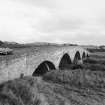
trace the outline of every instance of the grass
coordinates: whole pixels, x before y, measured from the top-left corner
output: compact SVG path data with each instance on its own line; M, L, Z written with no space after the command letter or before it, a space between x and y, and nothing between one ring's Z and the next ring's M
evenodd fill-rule
M105 59L102 59L90 57L90 58L84 60L85 65L86 63L93 64L104 64L105 66Z
M35 79L31 78L27 79L22 79L11 81L8 82L1 85L0 88L1 86L0 91L0 102L5 105L7 102L8 104L9 105L40 105L40 99L38 99L38 94L37 89L34 83L35 81Z
M103 73L99 71L100 72L88 70L83 69L85 70L77 69L77 70L73 71L75 70L71 70L67 71L69 70L62 71L58 72L60 71L53 71L48 73L44 75L43 79L47 81L51 81L55 83L63 84L67 84L75 86L79 86L80 87L82 86L89 87L87 86L97 88L100 86L100 88L105 86L105 72L103 72Z
M101 105L101 103L104 103L103 105L105 104L104 99L105 95L104 92L105 94L104 86L105 88L105 73L98 71L84 70L78 69L76 70L69 70L55 71L49 72L42 77L42 79L39 77L25 77L21 79L18 79L4 83L0 85L0 104L3 105L47 105L45 104L50 105Z
M88 51L92 53L97 52L101 52L99 53L104 52L105 52L105 49L98 49L94 48L96 49L92 48L94 49L87 49Z
M48 73L44 75L43 80L47 82L47 84L41 88L41 92L43 92L50 101L52 97L54 102L55 99L55 102L57 98L54 97L58 97L60 98L59 101L62 100L66 100L66 102L70 101L69 102L70 105L101 105L103 102L105 104L104 98L105 96L105 89L104 91L105 83L105 71L104 73L99 71L84 70L78 69L79 70L74 70L56 71L48 72ZM62 96L63 98L63 99L61 98ZM58 105L60 105L59 103Z

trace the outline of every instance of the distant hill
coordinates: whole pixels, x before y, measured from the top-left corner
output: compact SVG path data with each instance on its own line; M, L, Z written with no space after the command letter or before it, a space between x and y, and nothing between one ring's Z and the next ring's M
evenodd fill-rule
M1 41L0 42L0 48L16 48L20 47L18 48L23 47L23 44L21 44L14 42Z
M99 46L91 45L81 45L81 47L91 49L99 49Z
M24 44L20 44L15 42L10 42L6 41L2 42L4 41L0 41L0 47L3 48L8 48L6 47L11 48L23 48L37 46L41 46L45 45L43 46L48 45L56 45L58 44L52 43L42 42L28 43Z
M51 46L49 45L54 46L77 46L77 44L64 43L62 44L53 43L43 42L38 42L32 43L20 44L16 42L0 41L0 47L3 48L1 47L5 48L9 47L10 48L23 48L37 46Z
M16 42L11 42L5 41L2 43L9 44L20 44Z

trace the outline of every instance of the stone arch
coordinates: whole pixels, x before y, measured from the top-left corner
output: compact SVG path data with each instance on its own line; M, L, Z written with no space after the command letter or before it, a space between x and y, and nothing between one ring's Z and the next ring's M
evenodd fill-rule
M83 52L82 57L83 60L86 56L85 52Z
M55 70L56 69L54 64L52 62L48 61L43 61L43 62L39 64L35 71L34 71L32 75L35 76L41 76L50 71L51 70Z
M79 62L80 60L81 62L81 56L79 51L78 50L75 54L73 62L74 64L78 64Z
M70 56L66 53L62 56L62 57L59 64L59 69L61 69L61 70L66 68L72 63L71 60Z

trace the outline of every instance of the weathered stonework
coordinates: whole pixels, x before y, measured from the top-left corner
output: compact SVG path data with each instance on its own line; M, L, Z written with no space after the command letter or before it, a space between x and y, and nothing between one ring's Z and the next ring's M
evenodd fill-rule
M85 49L78 47L70 46L68 47L60 47L52 49L43 49L45 50L38 49L41 51L38 51L31 55L20 57L22 58L15 59L9 62L8 65L4 62L6 61L3 61L0 65L0 83L6 81L17 78L19 78L21 74L24 74L24 76L29 76L33 74L33 73L40 64L45 61L49 61L53 63L54 64L56 69L59 69L59 64L62 57L66 52L70 57L72 62L73 62L76 52L79 51L81 57L81 61L79 62L82 62L82 56L84 51L86 55L89 54L88 51L85 50Z

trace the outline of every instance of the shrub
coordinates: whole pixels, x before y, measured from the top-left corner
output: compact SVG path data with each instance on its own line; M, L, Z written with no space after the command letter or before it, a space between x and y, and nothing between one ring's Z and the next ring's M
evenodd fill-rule
M92 64L86 63L88 64L84 64L83 67L84 69L88 69L92 71L105 71L105 65L101 64Z
M70 69L74 69L72 70L79 69L83 69L83 65L81 64L72 64L71 66L70 64Z
M98 61L94 59L88 58L84 60L84 64L85 63L95 64L99 62Z
M66 70L73 69L71 70L79 69L83 69L83 65L81 64L65 64L67 65L63 65L65 66L59 69L62 70Z
M0 48L0 55L8 55L13 54L13 50L9 48Z
M68 70L70 71L66 70L68 71L64 70L66 71L53 71L48 73L43 76L43 79L47 81L51 81L55 83L64 84L62 85L66 84L69 84L71 86L81 87L79 86L83 87L87 87L85 88L89 87L93 87L95 88L100 87L104 87L105 85L105 80L104 82L105 77L105 73L98 71L82 70L79 69L74 71L70 70L72 71Z
M82 81L79 80L81 76L81 70L78 69L78 70L73 71L75 70L72 71L72 70L67 71L69 70L59 71L53 71L49 72L43 76L43 79L49 81L50 79L50 81L62 84L63 83L64 84L65 83L73 85L74 83L75 85Z

